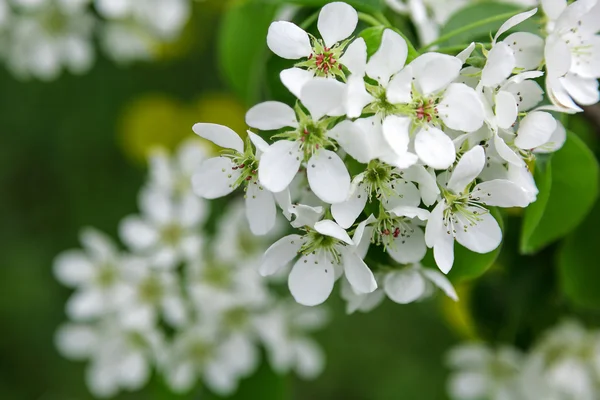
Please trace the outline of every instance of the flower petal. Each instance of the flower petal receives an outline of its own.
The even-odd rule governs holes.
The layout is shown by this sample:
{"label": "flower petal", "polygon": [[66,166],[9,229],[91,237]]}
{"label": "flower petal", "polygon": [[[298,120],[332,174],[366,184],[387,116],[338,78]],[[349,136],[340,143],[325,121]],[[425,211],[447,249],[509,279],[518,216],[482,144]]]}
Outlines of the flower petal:
{"label": "flower petal", "polygon": [[499,127],[505,129],[509,129],[514,123],[518,115],[518,108],[516,99],[512,93],[501,90],[496,94],[495,101],[496,103],[495,108],[496,120]]}
{"label": "flower petal", "polygon": [[439,241],[441,237],[445,232],[446,228],[444,226],[444,211],[446,207],[446,204],[444,200],[442,200],[435,206],[430,215],[426,226],[425,233],[425,237],[426,245],[431,248]]}
{"label": "flower petal", "polygon": [[323,220],[314,224],[314,230],[323,235],[332,237],[344,242],[347,244],[352,245],[353,241],[345,230],[332,220]]}
{"label": "flower petal", "polygon": [[333,262],[327,259],[322,252],[318,254],[310,254],[306,256],[302,256],[295,264],[288,278],[288,286],[292,295],[297,302],[306,306],[314,306],[323,303],[329,296],[332,292],[335,280],[335,274]]}
{"label": "flower petal", "polygon": [[302,87],[300,99],[303,105],[307,108],[311,115],[313,120],[317,121],[327,114],[344,105],[344,97],[346,93],[346,88],[344,84],[334,79],[322,78],[314,78],[308,82]]}
{"label": "flower petal", "polygon": [[440,238],[435,244],[433,248],[434,258],[437,266],[444,274],[448,274],[451,269],[453,265],[454,259],[454,237],[446,231],[444,230]]}
{"label": "flower petal", "polygon": [[412,121],[412,119],[408,117],[402,117],[394,115],[386,117],[382,125],[383,135],[387,142],[395,153],[400,156],[404,155],[408,150],[408,145],[410,140],[409,131]]}
{"label": "flower petal", "polygon": [[264,153],[261,158],[258,171],[259,179],[262,185],[272,192],[277,193],[286,189],[292,181],[296,175],[300,166],[303,156],[298,143],[284,140],[280,140],[271,145],[268,152]]}
{"label": "flower petal", "polygon": [[386,90],[386,97],[388,101],[393,104],[406,103],[410,103],[412,100],[412,86],[413,72],[411,66],[407,66],[392,77]]}
{"label": "flower petal", "polygon": [[546,39],[546,43],[544,51],[548,76],[551,78],[557,78],[565,75],[570,70],[572,61],[571,56],[571,52],[567,44],[559,36],[552,34]]}
{"label": "flower petal", "polygon": [[360,257],[356,254],[354,252],[352,248],[345,247],[340,250],[342,254],[342,261],[344,268],[344,273],[346,278],[356,293],[361,294],[371,293],[377,289],[377,285],[373,273]]}
{"label": "flower petal", "polygon": [[495,218],[489,213],[482,214],[478,209],[469,209],[469,211],[478,211],[480,220],[476,223],[472,225],[463,222],[459,218],[459,223],[456,227],[456,240],[462,245],[473,252],[484,254],[492,251],[498,247],[502,240],[502,232]]}
{"label": "flower petal", "polygon": [[525,70],[532,70],[537,68],[541,63],[543,59],[545,42],[542,38],[534,34],[527,32],[517,32],[508,36],[504,41],[514,52],[516,64],[514,65],[518,68],[521,68]]}
{"label": "flower petal", "polygon": [[246,114],[246,123],[250,126],[262,130],[276,130],[285,127],[297,127],[298,125],[295,112],[291,107],[284,103],[275,101],[267,101],[253,106]]}
{"label": "flower petal", "polygon": [[426,268],[422,268],[421,272],[424,276],[436,286],[440,289],[449,297],[455,301],[458,301],[458,296],[453,286],[449,280],[444,275],[437,271],[432,269]]}
{"label": "flower petal", "polygon": [[246,215],[249,223],[250,229],[254,235],[265,235],[274,227],[276,218],[276,210],[275,201],[272,193],[267,190],[260,185],[259,182],[255,181],[248,184],[245,196],[246,198]]}
{"label": "flower petal", "polygon": [[543,100],[543,90],[536,81],[529,80],[523,80],[522,82],[516,83],[511,82],[501,88],[503,91],[512,93],[516,100],[519,112],[527,111],[533,108]]}
{"label": "flower petal", "polygon": [[312,52],[312,48],[308,34],[302,29],[293,23],[285,21],[276,21],[271,24],[268,30],[267,39],[268,46],[274,53],[283,58],[288,59],[297,59],[309,56]]}
{"label": "flower petal", "polygon": [[387,274],[385,278],[383,287],[386,294],[392,301],[401,304],[407,304],[415,301],[422,297],[426,289],[426,283],[422,275],[417,270],[410,268]]}
{"label": "flower petal", "polygon": [[448,86],[445,92],[444,96],[437,108],[440,116],[446,126],[452,129],[467,132],[473,132],[479,129],[483,125],[484,119],[484,111],[481,101],[474,90],[466,85],[461,83],[453,83]]}
{"label": "flower petal", "polygon": [[362,76],[358,75],[351,75],[348,79],[346,86],[346,92],[345,109],[346,113],[349,118],[359,118],[363,110],[366,106],[374,101],[374,99],[366,90],[364,81]]}
{"label": "flower petal", "polygon": [[344,66],[350,71],[352,75],[357,75],[362,79],[365,73],[367,61],[367,49],[366,44],[363,38],[357,38],[347,47],[343,55],[340,59],[340,63]]}
{"label": "flower petal", "polygon": [[415,150],[420,159],[427,165],[436,169],[446,169],[452,165],[456,158],[456,154],[453,142],[444,132],[437,128],[429,126],[420,130],[415,137]]}
{"label": "flower petal", "polygon": [[431,52],[417,57],[410,65],[412,69],[421,94],[428,95],[439,91],[445,88],[459,76],[463,63],[459,58],[444,54]]}
{"label": "flower petal", "polygon": [[524,166],[525,164],[522,158],[513,151],[498,134],[494,134],[494,146],[496,151],[501,158],[510,163],[517,166]]}
{"label": "flower petal", "polygon": [[546,112],[539,111],[535,111],[528,114],[521,122],[514,142],[516,146],[522,149],[532,149],[547,143],[558,124],[552,115]]}
{"label": "flower petal", "polygon": [[236,188],[234,184],[242,172],[238,169],[233,169],[235,166],[231,159],[226,157],[215,157],[204,161],[192,178],[192,185],[195,194],[206,199],[213,199],[225,196],[232,192]]}
{"label": "flower petal", "polygon": [[372,158],[367,132],[362,130],[359,125],[349,120],[344,120],[331,129],[328,133],[328,135],[336,140],[346,153],[361,163],[368,163]]}
{"label": "flower petal", "polygon": [[309,184],[311,189],[317,197],[323,201],[330,204],[339,203],[345,201],[349,193],[350,187],[350,176],[345,165],[338,155],[332,151],[321,149],[314,154],[309,160],[307,166],[307,175]]}
{"label": "flower petal", "polygon": [[406,61],[408,53],[408,48],[405,40],[397,33],[390,29],[385,29],[383,33],[380,47],[370,59],[367,64],[366,70],[366,74],[370,77],[376,80],[383,86],[387,86],[391,77],[402,69]]}
{"label": "flower petal", "polygon": [[482,71],[480,85],[488,87],[493,87],[500,84],[509,77],[515,67],[516,61],[514,53],[510,47],[504,42],[499,42],[494,45],[487,55],[487,61]]}
{"label": "flower petal", "polygon": [[595,105],[600,99],[600,94],[598,90],[598,80],[594,78],[582,78],[573,74],[567,74],[565,77],[559,78],[560,83],[572,98],[580,105]]}
{"label": "flower petal", "polygon": [[501,26],[497,32],[494,38],[495,43],[499,37],[505,32],[509,30],[513,27],[519,24],[533,16],[537,12],[537,8],[533,9],[516,15],[510,18],[505,22]]}
{"label": "flower petal", "polygon": [[298,98],[300,97],[301,90],[304,84],[311,80],[314,76],[313,72],[303,69],[294,67],[288,69],[282,70],[280,74],[280,79],[284,86],[293,94]]}
{"label": "flower petal", "polygon": [[340,2],[335,2],[325,5],[321,10],[318,19],[317,26],[326,46],[331,48],[336,43],[350,37],[356,28],[358,21],[358,15],[355,9],[346,3]]}
{"label": "flower petal", "polygon": [[274,274],[282,267],[291,261],[297,256],[300,249],[304,243],[303,237],[296,234],[283,237],[269,247],[264,254],[259,270],[260,275],[267,276]]}
{"label": "flower petal", "polygon": [[457,164],[447,184],[448,188],[456,193],[461,193],[469,183],[471,183],[482,171],[485,165],[486,160],[485,156],[485,152],[482,146],[477,145],[463,155]]}
{"label": "flower petal", "polygon": [[504,179],[494,179],[494,180],[483,182],[477,185],[472,192],[472,197],[479,198],[482,203],[487,206],[510,207],[527,207],[530,203],[530,199],[525,190],[515,183]]}
{"label": "flower petal", "polygon": [[365,185],[359,184],[355,189],[350,196],[350,198],[345,201],[340,203],[332,204],[331,209],[332,216],[335,220],[342,228],[347,229],[353,225],[364,209],[368,199],[368,194],[365,189]]}
{"label": "flower petal", "polygon": [[421,228],[414,224],[410,224],[410,229],[404,229],[400,231],[400,235],[394,238],[393,243],[386,248],[386,252],[397,262],[403,264],[409,264],[418,262],[422,260],[426,254],[427,248],[425,243],[424,234]]}
{"label": "flower petal", "polygon": [[250,139],[254,145],[256,149],[262,153],[263,153],[269,150],[269,145],[263,138],[249,130],[247,130],[247,134]]}
{"label": "flower petal", "polygon": [[147,249],[155,245],[159,239],[159,235],[155,228],[143,220],[136,216],[130,216],[124,218],[119,225],[119,234],[124,243],[131,248],[138,250]]}
{"label": "flower petal", "polygon": [[566,131],[564,127],[561,122],[557,120],[557,126],[555,130],[552,134],[548,142],[534,150],[534,153],[549,153],[554,152],[558,150],[563,146],[566,141],[567,136]]}
{"label": "flower petal", "polygon": [[390,210],[400,206],[404,206],[415,207],[419,205],[421,201],[421,198],[419,190],[414,184],[403,179],[397,179],[390,182],[390,186],[394,192],[389,195],[380,199],[381,203],[386,210]]}
{"label": "flower petal", "polygon": [[192,128],[196,134],[212,142],[221,147],[233,149],[240,153],[244,153],[244,143],[237,133],[225,126],[211,123],[196,123]]}
{"label": "flower petal", "polygon": [[94,264],[89,259],[82,251],[77,250],[65,251],[55,258],[53,269],[55,277],[62,283],[70,287],[78,286],[89,282],[93,279],[95,270]]}

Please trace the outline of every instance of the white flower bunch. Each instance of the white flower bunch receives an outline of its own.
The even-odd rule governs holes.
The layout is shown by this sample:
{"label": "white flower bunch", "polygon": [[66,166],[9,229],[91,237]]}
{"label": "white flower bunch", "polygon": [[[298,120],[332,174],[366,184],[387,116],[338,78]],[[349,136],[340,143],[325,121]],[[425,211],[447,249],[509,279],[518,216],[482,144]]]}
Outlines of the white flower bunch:
{"label": "white flower bunch", "polygon": [[[260,273],[269,276],[293,261],[287,285],[298,303],[310,306],[323,303],[330,296],[336,280],[342,279],[342,297],[348,301],[348,311],[367,310],[378,304],[384,294],[400,304],[425,298],[435,286],[456,300],[456,293],[445,276],[453,267],[455,241],[474,253],[488,253],[499,247],[503,233],[491,207],[526,207],[536,200],[538,191],[531,173],[537,154],[557,151],[566,140],[566,130],[551,112],[569,111],[555,94],[562,90],[550,85],[557,81],[579,102],[598,98],[597,81],[589,76],[599,72],[594,45],[597,19],[576,19],[582,6],[592,16],[600,9],[593,0],[580,0],[563,9],[564,16],[546,39],[518,30],[519,24],[535,15],[537,9],[514,15],[502,24],[490,44],[473,43],[455,56],[433,51],[419,53],[394,29],[380,25],[380,41],[356,31],[361,15],[345,2],[332,2],[323,7],[317,19],[318,38],[288,20],[271,23],[266,42],[275,55],[296,63],[279,74],[282,82],[297,99],[294,105],[269,100],[251,107],[245,117],[250,128],[245,141],[228,127],[198,122],[193,132],[225,149],[221,156],[204,161],[193,178],[195,194],[210,199],[222,197],[241,187],[245,193],[247,217],[254,235],[270,233],[279,208],[296,232],[279,239],[264,253]],[[552,68],[555,47],[569,50],[569,71],[557,72]],[[582,75],[589,98],[581,96],[569,83]],[[429,247],[439,272],[420,266]],[[537,81],[546,76],[551,104],[544,104],[544,91]],[[580,45],[561,27],[566,23],[578,36]]]}
{"label": "white flower bunch", "polygon": [[272,368],[281,374],[294,370],[303,378],[316,377],[323,368],[324,358],[320,348],[306,333],[321,327],[326,319],[323,310],[302,308],[279,298],[257,271],[265,245],[264,238],[251,240],[243,208],[238,202],[226,208],[218,220],[216,233],[210,237],[206,232],[205,221],[208,217],[207,202],[192,193],[191,174],[207,156],[204,149],[196,141],[182,144],[174,158],[157,151],[150,159],[150,177],[139,195],[141,215],[125,217],[120,226],[121,238],[129,250],[122,250],[108,237],[92,228],[84,229],[81,234],[83,249],[64,252],[55,259],[54,272],[59,281],[75,290],[65,307],[69,320],[56,334],[56,345],[65,357],[88,361],[86,380],[91,392],[98,397],[110,397],[123,390],[130,391],[142,388],[148,381],[153,371],[159,374],[174,392],[187,392],[202,383],[211,391],[224,396],[234,392],[240,380],[254,373],[260,361],[260,346],[264,347]]}
{"label": "white flower bunch", "polygon": [[598,362],[600,355],[600,336],[598,331],[587,329],[575,321],[565,321],[551,329],[525,354],[509,346],[504,346],[495,350],[485,344],[462,344],[451,350],[448,355],[448,364],[452,371],[448,383],[448,393],[453,400],[501,400],[505,399],[522,400],[547,399],[565,400],[569,399],[588,400],[597,399],[600,392],[600,366]]}
{"label": "white flower bunch", "polygon": [[192,14],[190,0],[12,0],[0,0],[0,55],[13,74],[19,78],[35,78],[43,80],[52,80],[57,78],[63,70],[76,74],[85,73],[91,68],[95,60],[94,38],[97,36],[106,54],[118,62],[124,63],[154,58],[157,45],[176,39]]}

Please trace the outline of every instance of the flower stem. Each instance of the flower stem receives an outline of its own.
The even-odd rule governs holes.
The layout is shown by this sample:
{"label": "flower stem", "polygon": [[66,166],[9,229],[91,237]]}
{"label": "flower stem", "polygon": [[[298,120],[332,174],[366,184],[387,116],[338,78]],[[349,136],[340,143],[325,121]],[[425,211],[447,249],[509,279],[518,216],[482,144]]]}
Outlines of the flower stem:
{"label": "flower stem", "polygon": [[392,25],[391,23],[385,16],[382,12],[378,12],[374,14],[374,17],[378,19],[384,26],[388,27],[392,27]]}
{"label": "flower stem", "polygon": [[480,20],[462,27],[454,30],[446,34],[441,36],[434,41],[419,49],[419,53],[431,47],[445,42],[449,39],[460,34],[490,23],[507,19],[519,13],[519,12],[504,13]]}
{"label": "flower stem", "polygon": [[386,26],[385,25],[384,23],[373,16],[362,12],[358,12],[358,19],[374,27],[382,26]]}

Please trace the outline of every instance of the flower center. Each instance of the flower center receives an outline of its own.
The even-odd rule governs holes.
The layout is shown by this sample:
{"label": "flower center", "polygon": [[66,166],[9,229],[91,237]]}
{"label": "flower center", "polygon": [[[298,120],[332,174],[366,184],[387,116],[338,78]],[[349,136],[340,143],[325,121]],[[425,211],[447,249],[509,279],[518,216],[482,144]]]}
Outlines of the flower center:
{"label": "flower center", "polygon": [[111,264],[105,264],[99,268],[99,270],[96,276],[96,281],[99,286],[103,288],[107,288],[111,286],[116,280],[117,276],[117,272],[115,267]]}
{"label": "flower center", "polygon": [[381,213],[382,217],[378,219],[376,227],[373,232],[372,242],[378,245],[383,245],[385,251],[389,247],[395,246],[395,240],[399,239],[403,242],[415,232],[415,229],[408,218],[404,217],[396,217],[386,213]]}
{"label": "flower center", "polygon": [[401,177],[393,167],[376,159],[371,161],[370,161],[364,174],[363,180],[359,185],[366,185],[365,191],[369,196],[369,200],[374,194],[377,199],[386,199],[395,195],[394,186],[393,181]]}
{"label": "flower center", "polygon": [[151,276],[142,281],[138,289],[139,296],[142,301],[148,303],[155,304],[159,301],[163,294],[163,288],[161,282],[155,277]]}
{"label": "flower center", "polygon": [[341,260],[341,255],[336,246],[343,245],[339,240],[330,236],[320,234],[319,232],[312,230],[308,230],[306,235],[304,236],[305,244],[301,248],[299,252],[304,255],[315,254],[323,251],[330,254],[332,259],[339,263]]}
{"label": "flower center", "polygon": [[221,288],[225,288],[229,286],[231,279],[229,271],[226,267],[219,266],[213,265],[209,265],[204,268],[203,274],[202,281],[212,286]]}
{"label": "flower center", "polygon": [[[335,55],[329,48],[325,47],[323,53],[314,55],[315,60],[315,64],[317,72],[325,76],[328,76],[333,68],[341,69],[342,65],[336,60]],[[311,54],[308,59],[311,60],[314,54]]]}
{"label": "flower center", "polygon": [[349,41],[349,40],[336,44],[330,48],[325,45],[322,40],[319,40],[313,37],[312,40],[312,52],[306,60],[296,64],[296,67],[303,67],[314,72],[316,76],[325,77],[338,76],[343,77],[344,73],[342,69],[342,65],[339,61]]}
{"label": "flower center", "polygon": [[170,246],[176,246],[180,242],[183,232],[182,228],[178,225],[174,224],[171,224],[164,227],[161,231],[161,238],[164,243]]}

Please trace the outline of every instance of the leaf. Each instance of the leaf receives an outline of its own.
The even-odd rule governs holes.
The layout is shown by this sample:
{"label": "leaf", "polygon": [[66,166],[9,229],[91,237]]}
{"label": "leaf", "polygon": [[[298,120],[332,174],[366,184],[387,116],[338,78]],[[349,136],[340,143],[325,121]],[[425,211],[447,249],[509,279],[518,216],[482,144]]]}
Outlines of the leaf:
{"label": "leaf", "polygon": [[[375,12],[384,10],[386,6],[385,4],[385,0],[346,0],[344,1],[359,10],[370,11]],[[321,7],[332,1],[330,0],[266,0],[267,3],[280,4],[284,3],[301,5],[304,6],[317,7]]]}
{"label": "leaf", "polygon": [[267,53],[266,38],[268,28],[275,15],[277,5],[256,1],[249,1],[237,0],[224,15],[219,34],[218,51],[219,62],[226,81],[237,94],[249,105],[259,100],[260,87]]}
{"label": "leaf", "polygon": [[[449,18],[447,22],[441,29],[440,37],[453,31],[464,27],[474,22],[502,14],[514,12],[525,11],[522,7],[510,4],[486,1],[459,9]],[[480,26],[454,36],[446,41],[442,46],[450,46],[470,43],[474,41],[485,42],[490,42],[490,36],[493,36],[504,21],[494,21]],[[522,31],[535,33],[539,31],[533,19],[529,19],[517,26],[518,31]]]}
{"label": "leaf", "polygon": [[371,57],[379,48],[381,44],[383,32],[386,29],[392,29],[404,38],[406,42],[408,47],[408,51],[407,64],[420,55],[411,42],[402,32],[395,28],[389,28],[382,26],[368,28],[362,31],[358,36],[364,39],[367,47],[367,51],[368,57]]}
{"label": "leaf", "polygon": [[534,253],[571,232],[582,222],[593,206],[598,196],[599,165],[593,154],[578,136],[569,132],[564,146],[552,156],[547,171],[536,174],[536,182],[540,191],[537,201],[526,209],[522,230],[520,249],[523,254],[530,254]]}
{"label": "leaf", "polygon": [[[455,257],[453,266],[447,276],[453,283],[457,283],[463,281],[475,279],[483,274],[493,265],[501,251],[502,243],[492,252],[484,254],[475,253],[467,249],[455,241],[454,248],[454,253]],[[501,214],[497,208],[491,208],[491,213],[497,221],[503,232],[504,230],[504,222]],[[433,253],[430,249],[422,262],[422,265],[434,267],[436,264],[433,257]]]}
{"label": "leaf", "polygon": [[600,265],[598,261],[598,249],[600,233],[600,203],[599,201],[584,223],[574,232],[566,238],[557,255],[557,264],[559,276],[559,287],[568,300],[579,307],[595,309],[600,309],[600,291],[597,284],[600,280]]}

